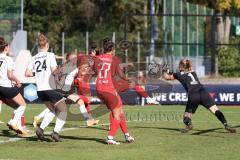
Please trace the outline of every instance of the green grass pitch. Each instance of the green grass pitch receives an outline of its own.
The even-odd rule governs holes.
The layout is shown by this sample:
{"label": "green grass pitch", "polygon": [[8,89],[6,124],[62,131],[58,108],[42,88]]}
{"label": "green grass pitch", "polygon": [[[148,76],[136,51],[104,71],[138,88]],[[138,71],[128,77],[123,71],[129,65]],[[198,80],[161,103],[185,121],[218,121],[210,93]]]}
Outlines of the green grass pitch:
{"label": "green grass pitch", "polygon": [[[62,141],[58,143],[52,142],[48,133],[49,142],[39,142],[35,136],[32,137],[20,139],[11,131],[9,131],[5,124],[0,124],[0,160],[67,160],[89,160],[93,159],[100,160],[124,160],[132,160],[136,159],[153,160],[182,160],[198,160],[209,159],[213,160],[240,159],[239,155],[240,137],[239,133],[235,134],[231,134],[224,130],[222,126],[215,116],[202,107],[199,107],[198,111],[193,117],[194,130],[186,134],[180,133],[180,129],[184,127],[182,120],[182,115],[184,110],[184,106],[124,106],[130,134],[134,136],[135,142],[131,144],[124,143],[124,138],[119,129],[116,139],[122,143],[118,146],[107,145],[103,144],[108,131],[108,125],[102,125],[90,128],[85,127],[85,123],[81,121],[68,121],[61,133]],[[221,106],[220,109],[222,110],[230,124],[240,132],[240,107],[228,106]],[[44,110],[44,105],[28,105],[25,114],[25,120],[28,128],[35,131],[31,124],[33,116]],[[3,106],[0,116],[0,120],[7,122],[10,116],[12,111],[9,107]],[[108,124],[108,114],[98,117],[103,124]],[[54,125],[52,123],[44,132],[51,133]]]}

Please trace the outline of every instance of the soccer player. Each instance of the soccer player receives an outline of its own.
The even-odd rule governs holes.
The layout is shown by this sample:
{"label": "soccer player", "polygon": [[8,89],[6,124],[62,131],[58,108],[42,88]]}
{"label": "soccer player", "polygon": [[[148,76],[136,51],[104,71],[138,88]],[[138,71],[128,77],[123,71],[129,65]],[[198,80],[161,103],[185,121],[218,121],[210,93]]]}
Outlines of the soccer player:
{"label": "soccer player", "polygon": [[[120,143],[114,140],[114,137],[119,127],[120,127],[125,136],[126,142],[130,143],[134,141],[133,137],[129,135],[123,110],[122,106],[122,102],[120,97],[114,87],[112,81],[111,68],[111,66],[113,62],[113,54],[115,51],[113,42],[109,41],[104,46],[104,54],[98,56],[98,58],[95,62],[94,66],[98,74],[97,76],[96,85],[96,89],[98,97],[103,101],[111,112],[110,113],[110,130],[109,130],[107,138],[106,143],[109,144],[119,145]],[[127,79],[128,80],[123,74],[123,78]],[[117,69],[116,72],[118,71]]]}
{"label": "soccer player", "polygon": [[90,47],[89,51],[89,55],[84,54],[80,53],[78,53],[77,57],[78,61],[78,65],[79,71],[77,76],[74,81],[74,83],[77,87],[78,89],[78,93],[81,95],[83,95],[88,98],[87,99],[85,104],[88,111],[90,114],[90,106],[91,96],[90,81],[94,73],[92,72],[92,68],[94,61],[93,62],[93,57],[94,57],[96,52],[95,51],[96,46],[94,45]]}
{"label": "soccer player", "polygon": [[220,122],[224,125],[225,129],[231,133],[235,133],[236,131],[235,129],[230,127],[227,122],[222,112],[219,110],[214,101],[201,83],[200,83],[196,73],[192,68],[192,62],[188,59],[182,59],[179,64],[179,72],[171,74],[169,72],[165,72],[163,77],[167,80],[172,80],[177,79],[183,86],[184,87],[188,94],[188,99],[187,104],[185,110],[183,121],[186,126],[187,127],[181,131],[183,132],[187,132],[193,129],[192,120],[192,116],[196,111],[199,105],[202,105],[217,117]]}
{"label": "soccer player", "polygon": [[[119,79],[120,74],[123,74],[124,74],[123,69],[130,66],[132,67],[135,66],[131,63],[122,63],[119,57],[114,54],[113,61],[111,68],[112,73],[113,81],[114,86],[118,93],[121,93],[126,91],[130,89],[133,89],[138,95],[138,96],[142,97],[146,99],[148,104],[159,104],[159,102],[158,102],[149,96],[150,95],[146,92],[144,87],[142,86],[136,81],[128,79],[126,82],[126,80],[121,78]],[[103,46],[107,43],[111,41],[109,37],[107,37],[103,39]],[[115,74],[114,72],[115,70],[119,70],[118,72],[119,74]]]}
{"label": "soccer player", "polygon": [[[71,52],[67,54],[66,58],[66,62],[61,71],[61,74],[54,76],[56,77],[55,82],[57,82],[56,87],[57,85],[57,89],[58,89],[65,94],[70,94],[74,92],[74,89],[72,85],[74,80],[74,78],[78,73],[79,71],[77,66],[76,65],[76,55],[72,52]],[[84,119],[86,122],[88,127],[99,124],[99,120],[97,120],[93,119],[86,109],[86,107],[81,105],[79,108],[82,115],[83,115]],[[50,111],[47,107],[46,109],[42,111],[39,115],[35,116],[34,117],[33,126],[36,128],[37,125],[44,116],[44,115]],[[88,98],[84,96],[79,94],[80,98],[84,101],[85,105],[89,103],[89,102]]]}
{"label": "soccer player", "polygon": [[[87,67],[80,66],[82,67],[77,66],[77,62],[79,65],[80,63],[81,62],[77,61],[76,55],[72,53],[70,53],[67,55],[67,59],[68,63],[67,68],[73,68],[71,69],[72,71],[68,74],[67,74],[65,82],[66,85],[65,85],[63,90],[71,93],[72,88],[71,90],[70,87],[71,87],[73,88],[74,80],[75,77],[79,74],[89,74],[89,71],[85,69]],[[80,97],[84,102],[85,106],[84,108],[80,108],[80,111],[84,117],[85,121],[86,119],[87,126],[91,126],[96,125],[99,123],[99,120],[95,120],[92,116],[90,110],[90,97],[91,95],[90,86],[88,82],[88,81],[84,82],[89,86],[83,87],[81,82],[79,86],[78,87],[78,94]],[[89,63],[89,60],[88,61]],[[90,76],[91,78],[91,75]]]}
{"label": "soccer player", "polygon": [[23,115],[26,107],[26,103],[24,99],[20,93],[18,88],[20,88],[21,84],[17,77],[13,74],[14,67],[12,58],[8,56],[8,54],[10,50],[10,48],[8,44],[4,39],[5,38],[0,37],[0,97],[3,99],[8,99],[14,103],[14,105],[9,105],[13,108],[17,106],[17,108],[14,112],[14,116],[9,125],[11,130],[12,128],[15,132],[20,134],[24,136],[28,135],[28,130],[23,129],[22,127],[17,124],[21,122],[21,118]]}
{"label": "soccer player", "polygon": [[54,53],[48,52],[49,46],[48,39],[41,33],[38,37],[38,44],[39,50],[38,54],[33,57],[26,70],[25,76],[30,77],[34,76],[33,72],[35,73],[38,97],[44,102],[51,112],[46,113],[40,126],[36,128],[36,133],[37,137],[41,140],[45,140],[44,133],[44,129],[46,128],[56,115],[57,115],[56,123],[53,131],[50,137],[56,142],[60,141],[59,133],[63,127],[66,121],[67,115],[67,106],[65,102],[66,99],[69,99],[76,103],[80,106],[84,106],[84,102],[80,98],[79,96],[73,94],[69,95],[65,95],[53,89],[55,85],[54,78],[51,76],[61,73],[61,68],[57,70],[57,66],[56,59]]}

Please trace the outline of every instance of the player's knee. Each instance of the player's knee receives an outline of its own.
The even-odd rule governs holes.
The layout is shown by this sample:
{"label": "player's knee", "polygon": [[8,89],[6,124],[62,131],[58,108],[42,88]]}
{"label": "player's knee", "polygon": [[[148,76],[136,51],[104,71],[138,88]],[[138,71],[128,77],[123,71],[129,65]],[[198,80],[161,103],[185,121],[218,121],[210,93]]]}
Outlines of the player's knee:
{"label": "player's knee", "polygon": [[89,104],[90,103],[89,99],[85,96],[80,95],[80,97],[83,101],[85,104]]}
{"label": "player's knee", "polygon": [[183,121],[186,126],[188,126],[192,125],[191,118],[187,117],[185,117],[184,116]]}
{"label": "player's knee", "polygon": [[84,105],[84,101],[80,98],[75,102],[80,105]]}

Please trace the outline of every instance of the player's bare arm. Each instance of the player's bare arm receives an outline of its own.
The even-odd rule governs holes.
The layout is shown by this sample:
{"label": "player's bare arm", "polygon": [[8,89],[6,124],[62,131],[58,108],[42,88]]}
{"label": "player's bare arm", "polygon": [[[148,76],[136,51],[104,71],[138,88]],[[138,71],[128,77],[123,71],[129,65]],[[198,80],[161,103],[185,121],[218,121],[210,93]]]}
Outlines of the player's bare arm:
{"label": "player's bare arm", "polygon": [[173,75],[174,74],[172,74],[165,72],[163,76],[165,80],[174,80],[175,79]]}
{"label": "player's bare arm", "polygon": [[63,67],[58,67],[60,68],[56,67],[51,67],[51,70],[53,75],[57,75],[60,74],[63,69]]}
{"label": "player's bare arm", "polygon": [[118,74],[120,77],[121,78],[128,81],[131,80],[127,77],[126,76],[120,67],[119,65],[119,68],[117,70]]}
{"label": "player's bare arm", "polygon": [[28,69],[26,69],[25,73],[25,77],[34,77],[34,72],[33,74],[32,70]]}
{"label": "player's bare arm", "polygon": [[14,75],[12,70],[8,70],[7,73],[8,78],[15,83],[17,87],[21,87],[21,84],[17,77]]}
{"label": "player's bare arm", "polygon": [[120,66],[119,67],[122,69],[126,68],[127,67],[134,67],[134,64],[132,63],[122,63],[118,65]]}

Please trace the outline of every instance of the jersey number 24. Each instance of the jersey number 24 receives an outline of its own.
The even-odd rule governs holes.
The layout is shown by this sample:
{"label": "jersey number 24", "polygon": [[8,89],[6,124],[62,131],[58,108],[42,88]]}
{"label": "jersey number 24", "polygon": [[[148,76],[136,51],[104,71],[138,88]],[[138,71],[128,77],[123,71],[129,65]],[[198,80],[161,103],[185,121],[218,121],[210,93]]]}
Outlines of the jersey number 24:
{"label": "jersey number 24", "polygon": [[46,59],[43,60],[45,61],[37,61],[35,62],[36,68],[36,72],[41,72],[42,70],[46,70],[47,66],[46,65]]}

